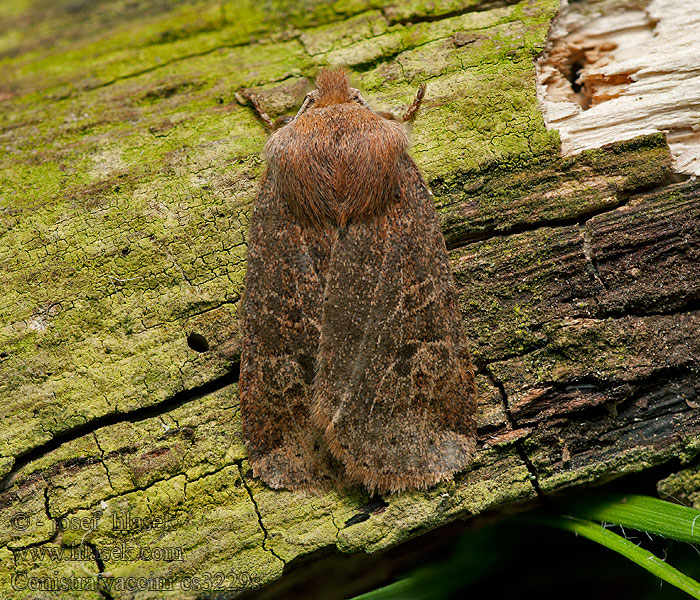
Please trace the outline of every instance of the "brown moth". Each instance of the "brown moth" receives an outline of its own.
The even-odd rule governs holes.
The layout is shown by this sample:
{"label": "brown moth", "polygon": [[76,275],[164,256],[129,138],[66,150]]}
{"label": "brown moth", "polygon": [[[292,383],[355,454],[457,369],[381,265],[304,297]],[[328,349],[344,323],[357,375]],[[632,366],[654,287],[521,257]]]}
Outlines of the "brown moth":
{"label": "brown moth", "polygon": [[[464,468],[475,450],[476,402],[474,375],[465,340],[447,253],[431,194],[408,151],[409,141],[404,124],[387,114],[374,112],[356,89],[350,87],[345,71],[322,71],[296,116],[275,129],[264,147],[267,164],[250,224],[240,388],[242,425],[253,473],[272,487],[315,492],[332,486],[363,485],[371,492],[391,492],[428,487]],[[418,107],[424,92],[423,86],[403,120],[409,119]],[[252,95],[247,96],[271,129],[275,127]]]}

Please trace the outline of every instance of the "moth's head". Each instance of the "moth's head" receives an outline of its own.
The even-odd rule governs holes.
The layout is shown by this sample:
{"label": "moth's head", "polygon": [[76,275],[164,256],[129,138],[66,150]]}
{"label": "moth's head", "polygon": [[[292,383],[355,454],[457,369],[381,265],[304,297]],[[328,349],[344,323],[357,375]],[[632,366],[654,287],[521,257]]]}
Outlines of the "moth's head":
{"label": "moth's head", "polygon": [[349,80],[346,71],[342,69],[320,71],[316,79],[316,89],[307,94],[303,103],[296,117],[313,110],[338,104],[353,103],[369,108],[368,104],[360,94],[359,90],[349,86]]}

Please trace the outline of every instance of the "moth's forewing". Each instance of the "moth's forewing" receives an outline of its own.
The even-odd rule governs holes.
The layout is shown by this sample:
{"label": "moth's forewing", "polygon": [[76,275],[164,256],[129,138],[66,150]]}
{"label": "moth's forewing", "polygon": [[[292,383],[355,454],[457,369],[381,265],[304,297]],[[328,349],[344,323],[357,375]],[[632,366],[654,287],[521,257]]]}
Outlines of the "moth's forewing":
{"label": "moth's forewing", "polygon": [[244,340],[239,387],[243,433],[254,474],[274,488],[283,487],[296,490],[318,490],[328,487],[331,475],[310,416],[310,409],[328,257],[330,253],[330,234],[326,231],[304,228],[297,224],[285,202],[273,194],[266,175],[255,204],[248,236],[248,256],[245,295]]}
{"label": "moth's forewing", "polygon": [[464,468],[474,452],[476,433],[476,402],[474,377],[464,335],[447,253],[430,193],[411,158],[405,156],[401,159],[398,197],[380,217],[352,223],[337,236],[328,268],[313,404],[314,422],[321,428],[332,453],[344,464],[349,478],[373,491],[388,492],[429,486]]}

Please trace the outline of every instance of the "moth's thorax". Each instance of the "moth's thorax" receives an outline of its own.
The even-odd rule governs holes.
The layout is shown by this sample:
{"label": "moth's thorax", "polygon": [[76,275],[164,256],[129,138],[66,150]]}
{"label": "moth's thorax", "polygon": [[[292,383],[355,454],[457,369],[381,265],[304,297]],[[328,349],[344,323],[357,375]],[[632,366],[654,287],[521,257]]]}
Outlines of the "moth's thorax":
{"label": "moth's thorax", "polygon": [[381,211],[392,198],[398,183],[399,164],[409,145],[407,133],[402,124],[379,116],[369,108],[353,101],[311,108],[296,117],[290,124],[274,132],[266,144],[265,152],[269,167],[268,175],[280,197],[288,202],[293,213],[302,221],[317,224],[330,222],[345,225],[348,221],[364,218]]}
{"label": "moth's thorax", "polygon": [[[342,131],[350,138],[363,135],[364,132],[381,127],[382,123],[386,120],[367,107],[354,102],[346,102],[342,103],[335,103],[318,107],[314,106],[296,118],[289,124],[291,129],[298,135],[313,135],[318,138],[323,138],[321,134],[333,131]],[[399,125],[399,130],[404,131],[403,127]]]}

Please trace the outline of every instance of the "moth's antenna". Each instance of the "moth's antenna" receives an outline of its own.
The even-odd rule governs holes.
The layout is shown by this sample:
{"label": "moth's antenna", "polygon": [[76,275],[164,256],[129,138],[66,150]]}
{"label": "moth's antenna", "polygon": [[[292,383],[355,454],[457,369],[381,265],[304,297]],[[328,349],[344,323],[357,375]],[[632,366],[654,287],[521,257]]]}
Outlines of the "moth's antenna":
{"label": "moth's antenna", "polygon": [[275,125],[262,107],[256,95],[252,94],[249,90],[244,89],[235,93],[236,100],[242,105],[249,103],[252,105],[258,116],[266,125],[269,130],[271,131],[275,129]]}
{"label": "moth's antenna", "polygon": [[403,116],[401,120],[405,122],[410,120],[418,109],[424,97],[426,89],[426,84],[421,84],[418,89],[416,96],[412,104]]}

